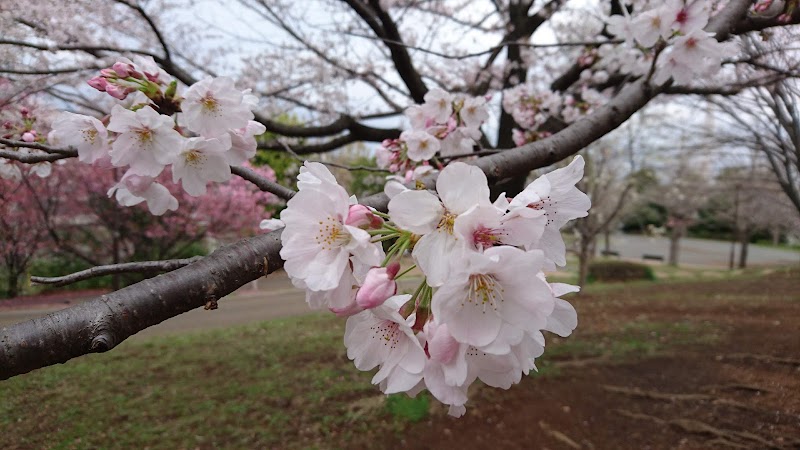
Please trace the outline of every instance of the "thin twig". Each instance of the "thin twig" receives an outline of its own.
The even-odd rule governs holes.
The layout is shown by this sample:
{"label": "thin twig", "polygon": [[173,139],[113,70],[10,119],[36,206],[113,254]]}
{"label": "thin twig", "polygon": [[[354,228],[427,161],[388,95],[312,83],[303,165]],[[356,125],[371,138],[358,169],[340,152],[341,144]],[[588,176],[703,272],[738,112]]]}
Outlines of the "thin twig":
{"label": "thin twig", "polygon": [[[31,148],[47,152],[49,154],[43,155],[37,155],[25,154],[17,152],[0,150],[0,157],[31,164],[48,161],[49,162],[78,156],[77,150],[71,149],[60,149],[37,143],[31,143],[0,138],[0,144],[6,145],[10,147],[18,147]],[[265,192],[269,192],[283,199],[289,200],[296,192],[273,182],[263,177],[251,169],[237,166],[231,166],[231,172],[254,184],[261,190]]]}
{"label": "thin twig", "polygon": [[351,166],[332,162],[320,161],[312,161],[303,158],[299,155],[287,144],[281,140],[278,141],[288,154],[301,163],[307,161],[320,163],[332,167],[340,168],[351,171],[358,170],[385,173],[390,173],[389,170],[376,167],[364,166]]}
{"label": "thin twig", "polygon": [[128,273],[142,273],[167,272],[175,270],[201,260],[203,256],[197,256],[189,258],[170,260],[135,262],[107,265],[94,267],[67,275],[58,277],[48,277],[30,276],[31,282],[38,284],[45,284],[53,286],[62,286],[97,277],[106,275]]}
{"label": "thin twig", "polygon": [[453,55],[437,51],[427,48],[416,46],[390,39],[377,36],[373,36],[350,32],[343,32],[344,35],[372,40],[378,40],[388,44],[396,45],[404,47],[408,49],[422,52],[446,59],[456,60],[460,60],[483,56],[502,49],[508,46],[514,46],[526,48],[550,48],[573,47],[598,47],[605,44],[619,44],[625,42],[621,40],[595,41],[583,41],[543,44],[537,44],[513,41],[504,42],[484,50],[460,55]]}
{"label": "thin twig", "polygon": [[44,162],[51,162],[63,159],[71,158],[72,156],[61,154],[30,154],[14,151],[0,150],[0,158],[4,158],[27,164],[34,164]]}
{"label": "thin twig", "polygon": [[285,200],[291,199],[296,193],[295,191],[272,181],[262,176],[250,168],[239,166],[231,166],[231,172],[236,175],[256,185],[262,191],[271,193]]}
{"label": "thin twig", "polygon": [[51,154],[59,154],[72,157],[76,157],[78,155],[77,151],[71,148],[58,148],[35,142],[29,142],[0,138],[0,144],[13,148],[30,148],[44,151]]}
{"label": "thin twig", "polygon": [[493,150],[489,149],[487,150],[482,150],[475,152],[464,153],[446,156],[438,157],[443,161],[451,161],[457,159],[465,158],[475,156],[479,157],[482,156],[486,156],[496,154],[503,150]]}

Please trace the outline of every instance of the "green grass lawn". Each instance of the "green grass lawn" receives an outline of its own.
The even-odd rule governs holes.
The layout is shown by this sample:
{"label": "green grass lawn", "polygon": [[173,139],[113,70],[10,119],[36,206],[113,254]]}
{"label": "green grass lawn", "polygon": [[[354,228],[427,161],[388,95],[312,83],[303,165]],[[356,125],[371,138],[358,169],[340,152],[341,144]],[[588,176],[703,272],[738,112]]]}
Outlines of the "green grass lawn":
{"label": "green grass lawn", "polygon": [[[316,314],[226,329],[128,341],[108,353],[91,355],[0,382],[0,449],[26,448],[269,448],[364,447],[378,436],[396,436],[413,423],[443,409],[425,395],[411,401],[402,395],[386,399],[370,381],[372,373],[359,372],[346,357],[342,340],[345,321],[329,315]],[[720,331],[710,324],[686,321],[666,321],[652,317],[627,319],[596,329],[582,325],[574,336],[564,340],[550,335],[545,356],[539,363],[539,376],[559,376],[559,363],[573,359],[603,357],[611,360],[653,356],[684,345],[703,344],[717,339]],[[640,288],[618,285],[597,285],[588,289],[599,305],[606,301],[611,308],[626,297],[635,301],[664,282],[655,282]]]}

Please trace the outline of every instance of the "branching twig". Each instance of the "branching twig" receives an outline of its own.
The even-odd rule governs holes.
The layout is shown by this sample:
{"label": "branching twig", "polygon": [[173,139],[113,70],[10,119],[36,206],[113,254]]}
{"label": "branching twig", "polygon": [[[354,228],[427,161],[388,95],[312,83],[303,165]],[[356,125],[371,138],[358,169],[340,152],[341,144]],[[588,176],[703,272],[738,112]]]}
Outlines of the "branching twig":
{"label": "branching twig", "polygon": [[253,170],[246,167],[238,166],[231,166],[231,172],[236,175],[254,184],[262,191],[271,193],[285,200],[291,199],[296,193],[296,192],[270,180],[262,176]]}
{"label": "branching twig", "polygon": [[[37,149],[49,153],[44,155],[40,154],[25,154],[18,152],[0,150],[0,157],[31,164],[47,161],[49,162],[78,156],[77,150],[71,149],[60,149],[37,143],[31,143],[0,138],[0,144],[6,145],[10,147],[20,147]],[[269,192],[283,199],[288,200],[296,193],[292,190],[282,186],[263,177],[253,170],[243,167],[235,166],[231,166],[231,172],[254,184],[261,190],[265,192]]]}
{"label": "branching twig", "polygon": [[332,162],[322,161],[313,161],[303,158],[299,155],[287,144],[281,140],[278,141],[286,152],[296,160],[302,163],[307,161],[312,162],[317,162],[332,167],[340,168],[345,170],[354,171],[358,170],[375,172],[386,173],[390,173],[390,171],[376,167],[364,166],[351,166]]}
{"label": "branching twig", "polygon": [[67,285],[81,281],[101,276],[108,275],[128,273],[140,273],[169,272],[201,260],[203,256],[196,256],[191,258],[170,260],[156,261],[133,262],[100,266],[95,267],[63,276],[55,277],[47,277],[31,276],[30,279],[32,283],[50,285],[55,287]]}
{"label": "branching twig", "polygon": [[0,144],[12,148],[30,148],[44,151],[51,154],[59,154],[71,157],[77,157],[77,151],[71,148],[64,149],[62,148],[58,148],[34,142],[29,142],[0,138]]}

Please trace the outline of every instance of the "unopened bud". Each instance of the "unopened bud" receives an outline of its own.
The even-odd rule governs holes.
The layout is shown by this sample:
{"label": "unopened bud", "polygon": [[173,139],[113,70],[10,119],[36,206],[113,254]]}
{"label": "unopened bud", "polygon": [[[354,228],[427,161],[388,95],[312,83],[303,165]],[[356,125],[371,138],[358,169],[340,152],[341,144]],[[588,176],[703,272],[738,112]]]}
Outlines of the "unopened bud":
{"label": "unopened bud", "polygon": [[96,76],[87,81],[90,86],[102,92],[106,91],[106,88],[108,84],[107,80],[103,77],[99,76]]}
{"label": "unopened bud", "polygon": [[357,204],[350,206],[348,215],[345,221],[346,225],[352,226],[364,229],[379,229],[383,224],[383,220],[372,212],[372,210],[364,205]]}
{"label": "unopened bud", "polygon": [[121,62],[117,62],[112,65],[112,69],[118,77],[125,78],[129,76],[131,70],[133,69],[131,65],[126,63]]}
{"label": "unopened bud", "polygon": [[386,267],[373,267],[367,273],[364,284],[358,290],[356,296],[356,302],[362,309],[370,309],[381,305],[389,298],[396,294],[397,290],[397,284],[394,280],[400,268],[399,263],[395,262]]}
{"label": "unopened bud", "polygon": [[342,308],[330,307],[329,310],[334,313],[338,317],[348,317],[359,313],[363,311],[363,308],[360,307],[357,302],[353,301],[347,306]]}
{"label": "unopened bud", "polygon": [[127,88],[112,84],[106,84],[105,91],[111,96],[120,100],[124,100],[130,92],[134,90]]}

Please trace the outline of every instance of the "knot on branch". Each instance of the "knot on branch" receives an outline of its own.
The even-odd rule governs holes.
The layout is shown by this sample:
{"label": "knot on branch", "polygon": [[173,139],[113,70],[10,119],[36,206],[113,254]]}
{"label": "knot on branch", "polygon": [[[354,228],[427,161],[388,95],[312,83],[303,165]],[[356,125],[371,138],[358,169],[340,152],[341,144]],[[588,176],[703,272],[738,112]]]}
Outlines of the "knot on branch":
{"label": "knot on branch", "polygon": [[114,325],[111,321],[113,318],[113,314],[103,313],[99,313],[91,323],[90,332],[90,336],[93,336],[91,342],[91,351],[98,353],[107,351],[115,347],[119,343],[113,331]]}
{"label": "knot on branch", "polygon": [[107,351],[114,347],[116,344],[114,337],[109,333],[102,333],[92,338],[91,348],[92,352],[96,352],[99,353]]}

